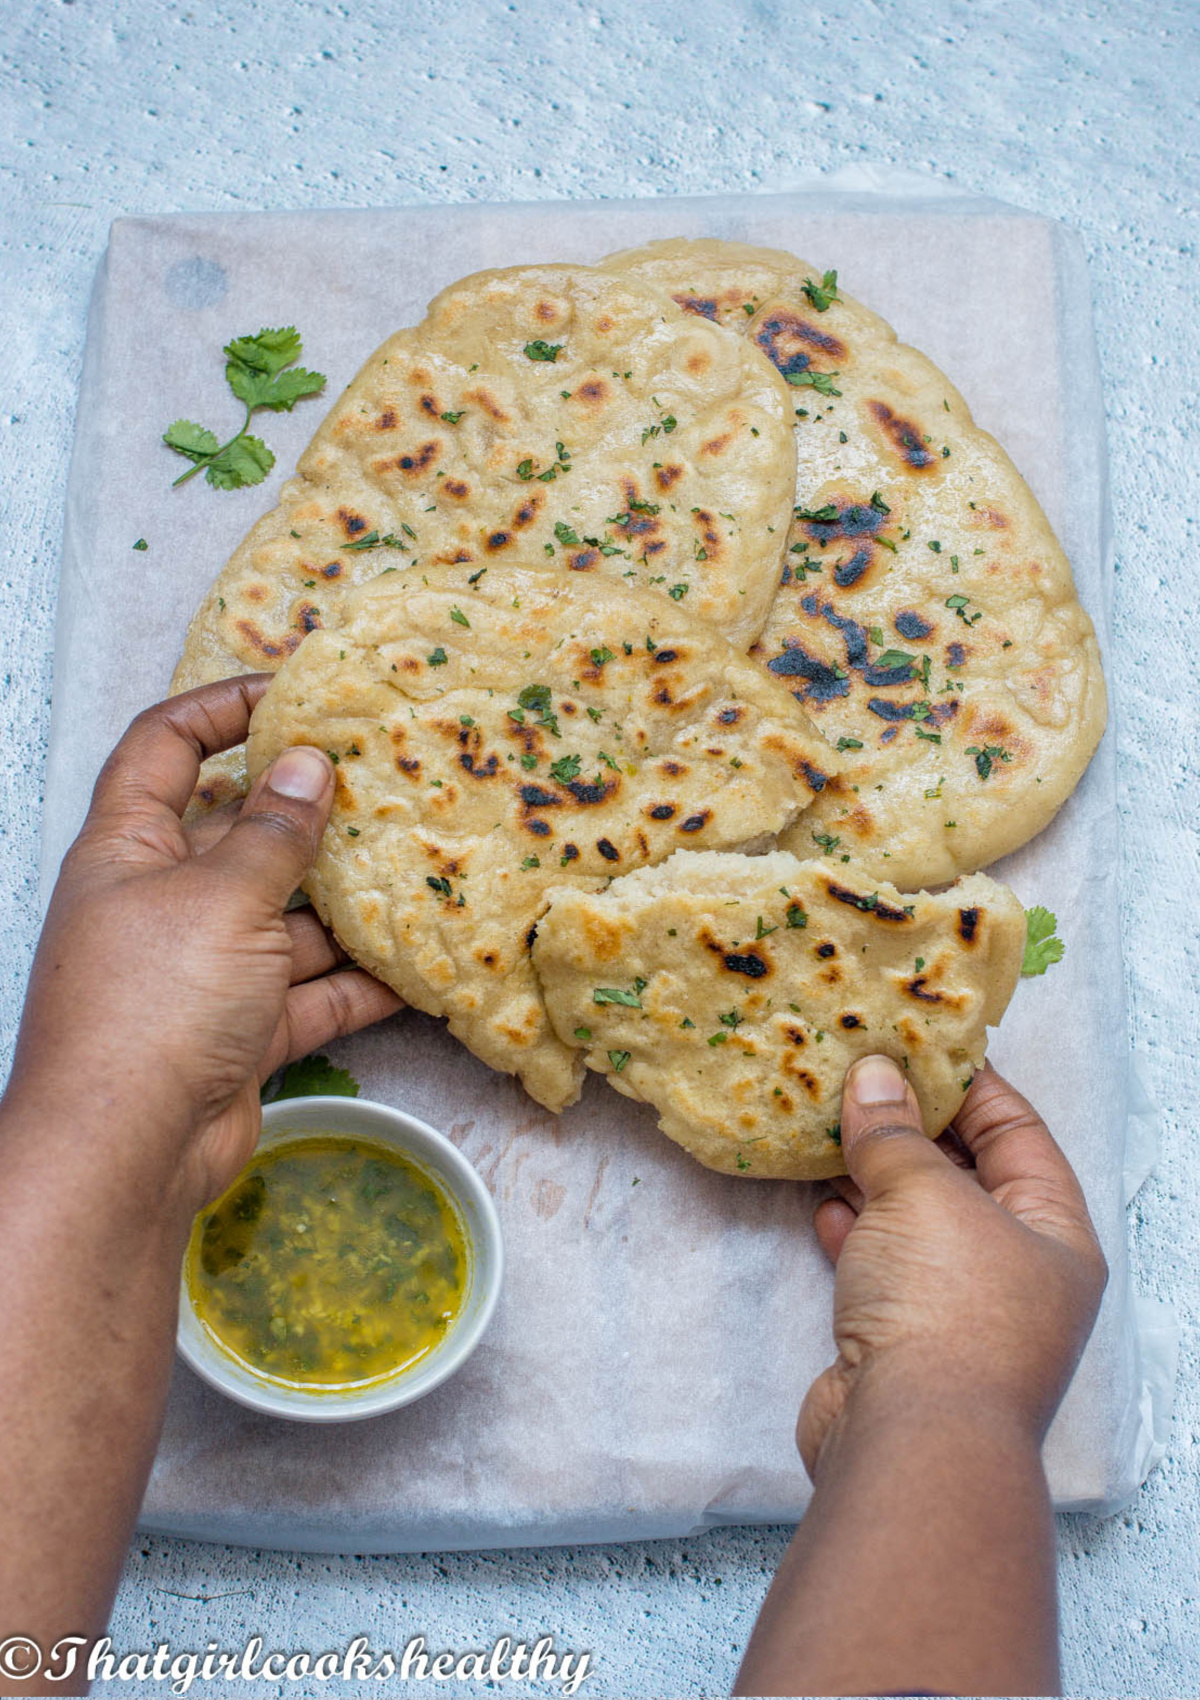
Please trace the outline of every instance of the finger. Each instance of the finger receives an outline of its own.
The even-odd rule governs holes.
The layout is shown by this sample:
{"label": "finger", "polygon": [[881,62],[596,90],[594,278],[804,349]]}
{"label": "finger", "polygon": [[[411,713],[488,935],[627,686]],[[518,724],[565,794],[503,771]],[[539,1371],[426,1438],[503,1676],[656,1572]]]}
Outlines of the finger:
{"label": "finger", "polygon": [[268,910],[280,911],[313,861],[330,812],[334,790],[334,768],[325,753],[309,746],[295,746],[284,751],[256,781],[233,828],[204,858],[205,866],[246,882],[261,895]]}
{"label": "finger", "polygon": [[243,799],[239,797],[234,801],[223,804],[185,821],[184,834],[193,857],[201,855],[221,841],[236,822],[239,815]]}
{"label": "finger", "polygon": [[841,1129],[842,1151],[850,1176],[861,1188],[868,1202],[920,1174],[943,1173],[946,1160],[925,1137],[920,1109],[915,1096],[899,1066],[887,1056],[875,1055],[858,1058],[848,1072],[843,1090]]}
{"label": "finger", "polygon": [[245,741],[251,712],[269,683],[270,675],[245,675],[204,686],[160,703],[140,714],[131,724],[101,771],[93,795],[91,817],[104,820],[167,810],[180,817],[192,793],[202,760]]}
{"label": "finger", "polygon": [[846,1238],[857,1220],[856,1211],[841,1198],[824,1199],[814,1210],[814,1226],[819,1244],[831,1262],[836,1265]]}
{"label": "finger", "polygon": [[847,1174],[831,1178],[829,1184],[833,1186],[840,1197],[846,1203],[857,1213],[861,1211],[865,1203],[865,1199],[861,1188]]}
{"label": "finger", "polygon": [[347,956],[310,908],[292,910],[284,916],[284,924],[290,937],[292,949],[291,984],[296,985],[325,974],[348,960]]}
{"label": "finger", "polygon": [[344,1037],[391,1015],[404,1006],[394,992],[360,968],[346,969],[292,988],[287,995],[285,1010],[261,1067],[261,1076],[264,1080],[288,1062],[304,1057],[335,1039]]}
{"label": "finger", "polygon": [[970,1152],[951,1126],[944,1130],[933,1143],[959,1168],[974,1174],[975,1170],[974,1160]]}
{"label": "finger", "polygon": [[952,1126],[973,1158],[979,1178],[986,1190],[1022,1219],[1041,1226],[1063,1225],[1093,1232],[1082,1190],[1070,1164],[1034,1107],[987,1063],[976,1075]]}

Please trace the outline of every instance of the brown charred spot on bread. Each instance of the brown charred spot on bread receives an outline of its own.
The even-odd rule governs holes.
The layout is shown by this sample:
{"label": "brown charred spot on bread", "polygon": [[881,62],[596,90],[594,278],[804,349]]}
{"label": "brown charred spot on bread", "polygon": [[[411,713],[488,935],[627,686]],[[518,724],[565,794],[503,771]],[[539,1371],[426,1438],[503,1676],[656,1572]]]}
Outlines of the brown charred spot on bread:
{"label": "brown charred spot on bread", "polygon": [[859,1016],[851,1012],[849,1012],[840,1016],[840,1024],[843,1029],[850,1030],[863,1028],[865,1024]]}
{"label": "brown charred spot on bread", "polygon": [[514,529],[522,529],[533,523],[537,516],[543,500],[542,494],[538,491],[523,498],[514,515],[511,523]]}
{"label": "brown charred spot on bread", "polygon": [[836,945],[830,941],[825,941],[815,947],[815,953],[819,958],[826,959],[836,956]]}
{"label": "brown charred spot on bread", "polygon": [[464,548],[460,548],[450,553],[440,553],[434,557],[435,563],[440,564],[468,564],[474,561],[475,557],[472,552]]}
{"label": "brown charred spot on bread", "polygon": [[763,956],[755,952],[723,952],[722,959],[725,968],[730,972],[745,976],[752,979],[761,979],[771,972],[770,966]]}
{"label": "brown charred spot on bread", "polygon": [[653,701],[657,704],[664,706],[671,706],[673,701],[667,681],[661,681],[653,693]]}
{"label": "brown charred spot on bread", "polygon": [[900,610],[894,615],[893,624],[898,633],[903,637],[910,640],[919,640],[930,636],[935,627],[914,610]]}
{"label": "brown charred spot on bread", "polygon": [[603,312],[598,316],[594,322],[596,330],[605,335],[616,327],[616,321],[609,313]]}
{"label": "brown charred spot on bread", "polygon": [[869,548],[859,548],[849,559],[835,564],[833,571],[834,582],[841,588],[850,588],[859,582],[872,563],[875,553]]}
{"label": "brown charred spot on bread", "polygon": [[660,648],[653,652],[652,660],[655,665],[669,664],[681,658],[686,659],[686,653],[676,649]]}
{"label": "brown charred spot on bread", "polygon": [[944,1002],[943,994],[928,989],[928,981],[926,975],[917,975],[906,982],[905,989],[912,997],[924,1002],[937,1004]]}
{"label": "brown charred spot on bread", "polygon": [[804,1046],[807,1042],[807,1035],[803,1029],[793,1023],[786,1023],[784,1029],[785,1036],[791,1044],[799,1048]]}
{"label": "brown charred spot on bread", "polygon": [[670,490],[673,486],[684,474],[684,469],[681,465],[664,464],[655,468],[655,481],[660,491],[665,492]]}
{"label": "brown charred spot on bread", "polygon": [[608,400],[609,388],[607,381],[598,376],[591,376],[578,385],[574,392],[574,398],[582,402],[591,410],[596,410]]}
{"label": "brown charred spot on bread", "polygon": [[375,429],[382,431],[394,430],[398,423],[398,417],[394,409],[389,407],[381,413],[375,423]]}
{"label": "brown charred spot on bread", "polygon": [[556,793],[548,791],[543,787],[533,782],[519,786],[518,794],[526,812],[535,809],[562,806],[562,798]]}
{"label": "brown charred spot on bread", "polygon": [[770,309],[754,331],[754,341],[785,378],[802,373],[810,367],[813,350],[834,360],[843,360],[847,354],[846,346],[836,337],[818,328],[798,312],[785,307]]}
{"label": "brown charred spot on bread", "polygon": [[578,848],[573,842],[566,842],[563,846],[562,856],[564,861],[572,861],[579,858],[580,853]]}
{"label": "brown charred spot on bread", "polygon": [[309,602],[302,602],[299,606],[296,613],[296,623],[305,635],[321,627],[320,611],[315,605]]}
{"label": "brown charred spot on bread", "polygon": [[431,417],[438,418],[442,410],[441,406],[436,397],[429,393],[425,393],[420,398],[419,404],[422,411]]}
{"label": "brown charred spot on bread", "polygon": [[952,641],[946,645],[946,658],[948,667],[957,668],[963,667],[966,659],[966,650],[964,645],[957,641]]}
{"label": "brown charred spot on bread", "polygon": [[1007,529],[1009,525],[1009,519],[998,510],[993,508],[983,509],[983,516],[986,524],[992,529]]}
{"label": "brown charred spot on bread", "polygon": [[500,765],[499,757],[494,751],[489,753],[486,761],[477,764],[474,755],[469,751],[463,751],[459,756],[459,763],[467,773],[475,779],[484,780],[491,778],[499,771]]}
{"label": "brown charred spot on bread", "polygon": [[554,322],[558,316],[559,310],[553,302],[542,300],[537,303],[534,309],[535,316],[544,324]]}
{"label": "brown charred spot on bread", "polygon": [[671,777],[681,777],[688,771],[685,765],[671,759],[665,759],[659,765],[659,772]]}
{"label": "brown charred spot on bread", "polygon": [[686,293],[672,295],[672,299],[685,311],[714,322],[718,320],[718,301],[711,297],[703,297]]}
{"label": "brown charred spot on bread", "polygon": [[580,806],[589,807],[603,803],[617,789],[618,781],[614,779],[607,781],[599,781],[593,782],[577,780],[566,781],[565,788]]}
{"label": "brown charred spot on bread", "polygon": [[570,570],[579,572],[588,571],[597,565],[601,558],[598,549],[586,547],[579,549],[571,550],[568,554],[567,563]]}
{"label": "brown charred spot on bread", "polygon": [[368,529],[368,523],[366,519],[350,510],[344,507],[337,509],[337,517],[349,537],[353,538]]}
{"label": "brown charred spot on bread", "polygon": [[745,709],[734,706],[726,706],[718,711],[716,718],[720,725],[735,725],[744,717]]}
{"label": "brown charred spot on bread", "polygon": [[915,470],[925,470],[935,464],[935,457],[918,426],[896,414],[887,403],[877,400],[868,401],[868,407],[885,437],[907,466]]}
{"label": "brown charred spot on bread", "polygon": [[396,756],[396,767],[410,777],[418,777],[421,771],[421,763],[419,758],[406,756],[402,754]]}
{"label": "brown charred spot on bread", "polygon": [[649,806],[646,812],[651,819],[658,821],[670,820],[676,814],[676,805],[669,803],[662,803]]}
{"label": "brown charred spot on bread", "polygon": [[534,922],[527,930],[525,937],[525,948],[527,952],[531,951],[537,936],[537,922]]}
{"label": "brown charred spot on bread", "polygon": [[464,400],[477,406],[498,423],[508,423],[511,419],[498,400],[485,387],[480,386],[464,393]]}
{"label": "brown charred spot on bread", "polygon": [[485,542],[485,547],[491,552],[497,552],[512,545],[513,539],[509,532],[502,530],[498,530],[488,535]]}
{"label": "brown charred spot on bread", "polygon": [[258,604],[266,601],[270,593],[267,586],[260,583],[254,583],[244,587],[242,592],[243,598],[247,601]]}
{"label": "brown charred spot on bread", "polygon": [[980,910],[976,907],[959,909],[958,930],[964,942],[969,945],[973,943],[976,937],[980,916]]}
{"label": "brown charred spot on bread", "polygon": [[548,822],[536,817],[525,818],[523,825],[533,834],[540,837],[550,836],[551,828]]}
{"label": "brown charred spot on bread", "polygon": [[435,440],[429,440],[416,449],[398,456],[393,463],[396,469],[410,477],[416,478],[423,474],[438,459],[440,444]]}
{"label": "brown charred spot on bread", "polygon": [[798,763],[796,769],[797,773],[814,793],[822,792],[828,782],[828,776],[822,772],[807,760],[802,758]]}
{"label": "brown charred spot on bread", "polygon": [[874,893],[863,894],[842,885],[828,877],[824,882],[829,895],[837,900],[883,921],[903,923],[911,919],[906,910],[898,908],[883,901]]}
{"label": "brown charred spot on bread", "polygon": [[254,653],[256,658],[263,662],[277,661],[294,652],[299,640],[291,633],[278,644],[269,642],[254,623],[245,619],[236,622],[236,629],[244,641]]}
{"label": "brown charred spot on bread", "polygon": [[701,444],[700,453],[714,457],[722,455],[729,447],[734,440],[734,433],[728,431]]}
{"label": "brown charred spot on bread", "polygon": [[455,499],[463,500],[470,496],[470,487],[463,479],[451,478],[444,481],[441,487],[443,493]]}
{"label": "brown charred spot on bread", "polygon": [[680,824],[678,830],[684,833],[692,833],[702,830],[711,817],[711,810],[703,810],[687,817]]}
{"label": "brown charred spot on bread", "polygon": [[596,848],[600,855],[608,861],[613,862],[620,860],[620,852],[607,837],[603,837],[596,841]]}
{"label": "brown charred spot on bread", "polygon": [[484,966],[488,968],[493,968],[497,965],[498,959],[494,951],[488,950],[481,951],[477,949],[474,953],[476,959]]}
{"label": "brown charred spot on bread", "polygon": [[341,575],[343,568],[341,561],[334,561],[329,563],[324,567],[320,569],[322,575],[327,579],[335,579]]}
{"label": "brown charred spot on bread", "polygon": [[690,374],[697,377],[702,376],[713,364],[712,355],[708,347],[695,347],[687,354],[685,362],[686,368]]}
{"label": "brown charred spot on bread", "polygon": [[926,718],[926,725],[935,729],[941,729],[959,713],[960,703],[957,697],[946,701],[932,705]]}

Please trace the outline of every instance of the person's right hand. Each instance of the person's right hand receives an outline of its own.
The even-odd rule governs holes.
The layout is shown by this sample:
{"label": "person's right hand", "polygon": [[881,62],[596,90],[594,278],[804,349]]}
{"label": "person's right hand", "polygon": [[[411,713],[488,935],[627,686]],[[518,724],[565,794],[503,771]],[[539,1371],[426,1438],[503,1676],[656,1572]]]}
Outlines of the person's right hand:
{"label": "person's right hand", "polygon": [[806,1467],[814,1479],[822,1451],[858,1385],[896,1376],[895,1386],[944,1393],[948,1403],[999,1401],[1039,1443],[1064,1393],[1095,1319],[1108,1274],[1077,1178],[1034,1108],[988,1065],[978,1073],[953,1124],[949,1150],[926,1140],[915,1096],[895,1062],[877,1055],[860,1059],[848,1073],[843,1095],[842,1143],[850,1179],[836,1184],[842,1196],[819,1204],[815,1220],[820,1242],[837,1267],[834,1303],[835,1362],[813,1383],[803,1403],[796,1436]]}

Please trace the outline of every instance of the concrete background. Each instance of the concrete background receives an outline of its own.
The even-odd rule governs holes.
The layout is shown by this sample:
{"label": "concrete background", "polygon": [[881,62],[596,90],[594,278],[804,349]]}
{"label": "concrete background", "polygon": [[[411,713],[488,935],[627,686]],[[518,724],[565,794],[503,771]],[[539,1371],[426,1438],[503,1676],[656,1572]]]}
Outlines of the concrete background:
{"label": "concrete background", "polygon": [[[1062,1519],[1060,1543],[1066,1686],[1077,1695],[1193,1695],[1200,1691],[1196,1327],[1198,1303],[1193,1035],[1196,1026],[1195,595],[1195,382],[1200,363],[1195,313],[1197,10],[1188,4],[1012,0],[831,0],[813,7],[759,0],[495,4],[213,0],[7,0],[0,23],[1,526],[0,877],[8,949],[0,966],[0,1061],[6,1068],[37,924],[35,874],[63,494],[89,287],[112,217],[128,212],[640,195],[782,188],[800,174],[874,160],[929,173],[1077,224],[1089,251],[1106,382],[1119,556],[1113,678],[1120,703],[1125,945],[1132,1034],[1165,1117],[1164,1160],[1130,1212],[1135,1283],[1176,1303],[1185,1330],[1171,1454],[1128,1512],[1112,1520]],[[238,1647],[256,1630],[275,1648],[340,1648],[361,1631],[380,1649],[422,1632],[433,1649],[488,1646],[503,1633],[591,1651],[595,1669],[582,1692],[605,1696],[708,1695],[725,1690],[787,1532],[727,1531],[695,1540],[632,1547],[386,1559],[299,1557],[155,1540],[134,1545],[114,1617],[117,1646]]]}

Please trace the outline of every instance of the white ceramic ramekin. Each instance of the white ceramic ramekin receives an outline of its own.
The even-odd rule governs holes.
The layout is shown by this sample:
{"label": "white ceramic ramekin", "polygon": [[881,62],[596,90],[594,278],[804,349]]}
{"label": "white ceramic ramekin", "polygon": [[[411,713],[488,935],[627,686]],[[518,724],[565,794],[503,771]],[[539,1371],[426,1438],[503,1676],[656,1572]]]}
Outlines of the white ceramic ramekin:
{"label": "white ceramic ramekin", "polygon": [[467,1248],[467,1283],[460,1311],[443,1338],[415,1368],[358,1390],[287,1387],[256,1374],[227,1352],[197,1317],[183,1276],[177,1344],[181,1356],[201,1378],[240,1404],[270,1415],[308,1422],[348,1421],[378,1415],[419,1399],[452,1375],[470,1355],[490,1321],[502,1286],[504,1256],[500,1227],[493,1201],[478,1173],[448,1138],[427,1124],[399,1110],[374,1101],[335,1095],[282,1100],[264,1106],[260,1150],[296,1137],[323,1134],[372,1140],[393,1147],[438,1182],[458,1212]]}

